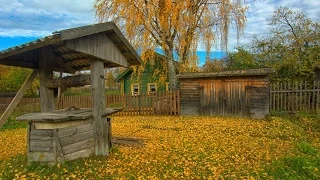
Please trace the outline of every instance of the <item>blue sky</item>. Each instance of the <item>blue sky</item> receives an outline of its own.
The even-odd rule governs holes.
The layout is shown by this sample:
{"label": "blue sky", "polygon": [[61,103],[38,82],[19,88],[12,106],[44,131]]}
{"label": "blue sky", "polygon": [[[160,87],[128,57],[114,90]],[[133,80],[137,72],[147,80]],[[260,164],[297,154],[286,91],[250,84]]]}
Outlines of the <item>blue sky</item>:
{"label": "blue sky", "polygon": [[[55,31],[89,24],[96,23],[95,14],[93,8],[94,0],[79,0],[77,1],[71,0],[0,0],[0,50],[31,41],[51,34]],[[247,22],[244,34],[240,39],[239,45],[248,45],[250,42],[253,35],[262,36],[266,35],[270,28],[266,20],[274,11],[278,6],[285,6],[297,10],[304,11],[312,18],[316,18],[319,14],[320,0],[246,0],[246,4],[250,7],[247,13]],[[235,30],[231,29],[229,37],[229,51],[234,51],[237,43]],[[220,57],[224,55],[217,44],[212,50],[211,57]],[[200,45],[198,54],[200,59],[200,64],[203,63],[206,55],[202,47]]]}

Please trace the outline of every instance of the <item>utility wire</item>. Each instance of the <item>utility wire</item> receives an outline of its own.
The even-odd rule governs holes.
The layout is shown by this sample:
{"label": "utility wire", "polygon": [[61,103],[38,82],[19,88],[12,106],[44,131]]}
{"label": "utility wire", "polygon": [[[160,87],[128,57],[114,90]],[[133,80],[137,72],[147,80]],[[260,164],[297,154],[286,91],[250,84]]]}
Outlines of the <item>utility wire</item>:
{"label": "utility wire", "polygon": [[[2,14],[0,10],[0,13],[3,15],[7,17],[12,21],[21,27],[26,30],[31,30],[29,29],[36,31],[35,29],[26,22],[20,18],[16,16],[12,13],[4,8],[4,7],[0,5],[0,9],[1,8],[3,13]],[[21,22],[16,21],[18,20]],[[28,26],[25,26],[26,25]]]}

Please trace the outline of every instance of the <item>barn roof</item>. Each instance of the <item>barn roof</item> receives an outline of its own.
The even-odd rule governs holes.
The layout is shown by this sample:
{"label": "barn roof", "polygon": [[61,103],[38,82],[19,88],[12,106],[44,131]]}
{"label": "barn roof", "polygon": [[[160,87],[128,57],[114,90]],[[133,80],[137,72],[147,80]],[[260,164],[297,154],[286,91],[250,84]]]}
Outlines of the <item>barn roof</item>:
{"label": "barn roof", "polygon": [[176,76],[180,79],[199,78],[221,77],[240,76],[266,76],[273,73],[274,72],[272,69],[268,68],[263,68],[261,69],[255,69],[239,70],[235,70],[216,72],[201,72],[185,73],[181,73]]}
{"label": "barn roof", "polygon": [[[102,23],[90,25],[54,32],[53,35],[49,36],[27,43],[4,50],[0,52],[0,64],[20,67],[37,69],[39,66],[40,52],[43,47],[50,47],[52,50],[54,62],[54,71],[61,71],[69,73],[73,73],[76,71],[89,69],[90,65],[90,59],[97,59],[103,61],[105,67],[118,67],[120,66],[129,67],[133,65],[138,65],[142,62],[139,56],[118,28],[113,22]],[[112,52],[108,51],[112,48]]]}

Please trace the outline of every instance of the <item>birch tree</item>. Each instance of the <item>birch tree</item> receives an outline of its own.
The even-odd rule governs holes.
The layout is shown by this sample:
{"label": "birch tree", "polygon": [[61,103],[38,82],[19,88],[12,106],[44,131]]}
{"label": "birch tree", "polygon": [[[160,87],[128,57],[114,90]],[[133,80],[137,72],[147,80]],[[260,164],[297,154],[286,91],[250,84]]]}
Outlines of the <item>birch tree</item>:
{"label": "birch tree", "polygon": [[[246,20],[245,13],[247,8],[244,4],[243,0],[95,0],[95,7],[96,15],[100,22],[107,21],[115,21],[135,48],[141,50],[143,55],[148,50],[162,49],[167,59],[167,68],[165,68],[168,72],[170,87],[173,90],[178,88],[178,79],[177,81],[174,59],[180,63],[179,71],[192,71],[196,69],[197,61],[196,51],[199,45],[203,45],[208,53],[214,44],[219,42],[225,50],[228,44],[228,37],[230,26],[233,24],[237,32],[238,38],[243,30]],[[145,61],[149,58],[142,55],[142,59]]]}

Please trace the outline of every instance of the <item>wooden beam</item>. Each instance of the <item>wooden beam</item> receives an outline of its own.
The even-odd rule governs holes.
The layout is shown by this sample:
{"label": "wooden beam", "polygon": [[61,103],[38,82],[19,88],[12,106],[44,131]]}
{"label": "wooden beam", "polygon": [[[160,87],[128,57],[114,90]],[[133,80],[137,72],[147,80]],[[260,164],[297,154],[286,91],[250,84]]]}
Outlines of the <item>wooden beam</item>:
{"label": "wooden beam", "polygon": [[75,87],[87,85],[90,85],[90,75],[79,75],[75,76],[70,76],[62,78],[54,79],[50,79],[46,81],[46,86],[51,89],[60,87],[64,88]]}
{"label": "wooden beam", "polygon": [[53,89],[51,89],[47,88],[45,82],[53,78],[53,63],[54,55],[52,51],[52,47],[48,46],[43,48],[42,48],[40,52],[39,63],[40,75],[39,73],[40,81],[40,104],[41,110],[42,112],[46,112],[51,111],[55,109],[54,98],[54,93]]}
{"label": "wooden beam", "polygon": [[105,118],[101,118],[104,113],[106,108],[105,93],[105,89],[104,66],[103,62],[96,60],[92,60],[91,62],[90,60],[91,80],[92,103],[93,126],[94,135],[95,149],[95,155],[107,155],[109,154],[109,150],[110,148],[108,140],[109,140],[109,136],[108,132],[109,130],[108,123]]}
{"label": "wooden beam", "polygon": [[40,48],[57,43],[61,42],[59,36],[49,36],[51,37],[47,37],[42,40],[39,40],[34,42],[30,42],[17,47],[18,48],[12,48],[14,49],[7,52],[2,54],[2,56],[0,53],[0,59],[1,59],[12,56],[19,54],[21,54],[25,52],[39,48]]}
{"label": "wooden beam", "polygon": [[37,64],[27,62],[21,61],[11,60],[7,59],[9,60],[0,60],[0,64],[11,66],[21,67],[26,68],[37,69],[39,68]]}
{"label": "wooden beam", "polygon": [[14,98],[5,111],[2,115],[0,119],[0,129],[3,126],[11,114],[22,98],[27,89],[29,89],[30,88],[33,81],[36,77],[37,76],[39,71],[36,69],[34,70],[33,71],[31,75],[30,75],[22,86],[21,88]]}

